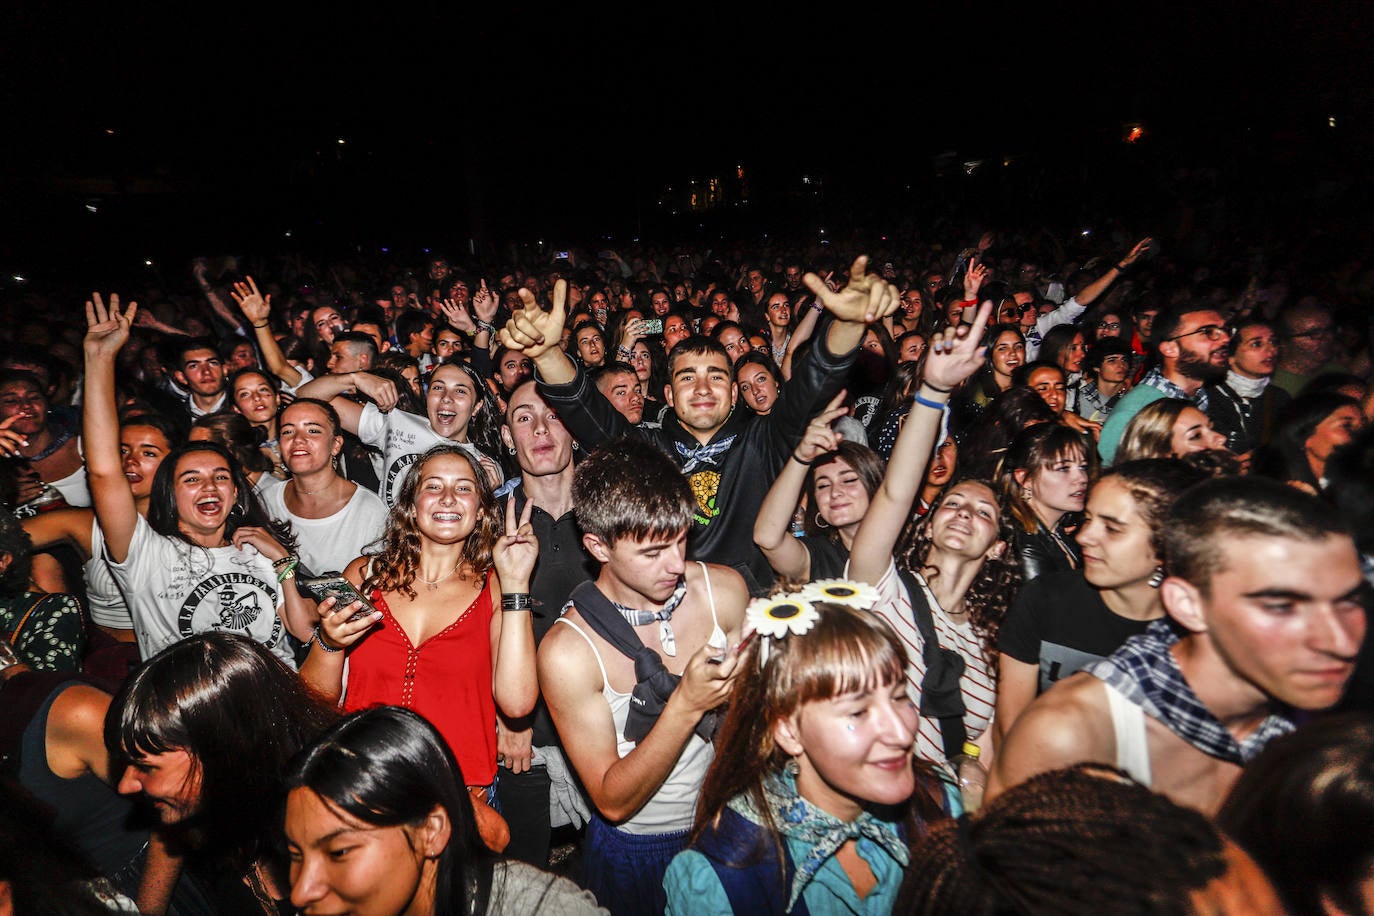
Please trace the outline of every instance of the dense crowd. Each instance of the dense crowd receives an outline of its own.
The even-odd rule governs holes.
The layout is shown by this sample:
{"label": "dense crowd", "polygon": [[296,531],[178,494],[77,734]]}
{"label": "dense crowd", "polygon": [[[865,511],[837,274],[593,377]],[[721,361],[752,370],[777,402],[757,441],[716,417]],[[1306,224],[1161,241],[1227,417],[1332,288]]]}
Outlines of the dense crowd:
{"label": "dense crowd", "polygon": [[866,254],[812,249],[563,251],[539,263],[480,263],[200,259],[184,288],[91,294],[82,313],[34,299],[44,319],[16,321],[0,370],[0,676],[0,902],[17,912],[280,913],[1374,913],[1374,667],[1363,644],[1374,571],[1374,416],[1369,311],[1374,274],[1352,263],[1301,276],[1239,253],[1205,268],[1173,257],[1154,239],[1115,238],[1065,251],[1047,234],[988,234]]}

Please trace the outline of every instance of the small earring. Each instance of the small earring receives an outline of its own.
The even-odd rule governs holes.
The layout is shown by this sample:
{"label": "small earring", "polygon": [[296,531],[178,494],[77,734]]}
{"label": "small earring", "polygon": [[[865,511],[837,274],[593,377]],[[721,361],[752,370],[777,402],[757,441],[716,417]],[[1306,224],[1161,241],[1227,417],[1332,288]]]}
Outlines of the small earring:
{"label": "small earring", "polygon": [[818,511],[815,517],[815,523],[818,528],[825,528],[830,527],[823,519],[820,513]]}
{"label": "small earring", "polygon": [[795,758],[789,758],[784,765],[783,770],[789,776],[795,779],[800,773],[800,766],[798,762]]}
{"label": "small earring", "polygon": [[508,450],[508,454],[512,455],[512,456],[516,454],[516,449],[513,447],[509,447]]}
{"label": "small earring", "polygon": [[1033,492],[1030,486],[1023,486],[1021,494],[1022,499],[1028,501],[1033,497]]}
{"label": "small earring", "polygon": [[1147,583],[1149,587],[1158,589],[1166,577],[1165,571],[1162,566],[1157,566],[1148,578]]}

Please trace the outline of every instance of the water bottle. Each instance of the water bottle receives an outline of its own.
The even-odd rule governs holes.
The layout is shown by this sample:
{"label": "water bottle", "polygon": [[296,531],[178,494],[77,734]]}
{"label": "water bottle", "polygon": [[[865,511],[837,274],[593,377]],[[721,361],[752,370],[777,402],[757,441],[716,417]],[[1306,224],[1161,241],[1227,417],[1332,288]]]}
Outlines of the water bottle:
{"label": "water bottle", "polygon": [[971,814],[981,807],[988,778],[987,771],[979,761],[980,751],[978,746],[970,742],[965,742],[962,748],[963,753],[955,757],[951,762],[955,768],[964,811]]}

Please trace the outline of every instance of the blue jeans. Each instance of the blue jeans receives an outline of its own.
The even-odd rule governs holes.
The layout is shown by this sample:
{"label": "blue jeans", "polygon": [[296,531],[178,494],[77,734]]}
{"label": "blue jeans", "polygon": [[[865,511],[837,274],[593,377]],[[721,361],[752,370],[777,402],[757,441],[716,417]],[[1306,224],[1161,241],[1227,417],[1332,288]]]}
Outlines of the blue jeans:
{"label": "blue jeans", "polygon": [[584,848],[584,886],[592,891],[600,905],[609,909],[613,916],[659,916],[666,909],[666,896],[662,881],[673,856],[685,848],[688,832],[683,831],[666,834],[640,835],[625,833],[608,824],[594,811],[588,826]]}

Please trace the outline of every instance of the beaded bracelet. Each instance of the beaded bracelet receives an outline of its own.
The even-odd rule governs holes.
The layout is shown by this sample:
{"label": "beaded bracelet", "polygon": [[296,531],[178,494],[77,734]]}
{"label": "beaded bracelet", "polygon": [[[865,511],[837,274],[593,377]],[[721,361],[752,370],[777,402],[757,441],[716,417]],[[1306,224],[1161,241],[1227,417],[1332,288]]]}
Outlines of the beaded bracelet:
{"label": "beaded bracelet", "polygon": [[314,641],[319,645],[322,650],[328,653],[335,653],[343,651],[345,647],[331,647],[325,643],[321,635],[321,628],[317,624],[313,636]]}
{"label": "beaded bracelet", "polygon": [[288,580],[294,578],[296,568],[299,562],[298,558],[294,556],[289,556],[273,563],[273,568],[277,575],[277,580],[279,584]]}

